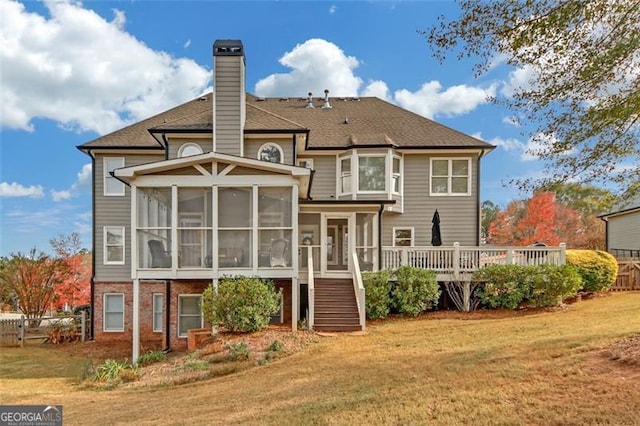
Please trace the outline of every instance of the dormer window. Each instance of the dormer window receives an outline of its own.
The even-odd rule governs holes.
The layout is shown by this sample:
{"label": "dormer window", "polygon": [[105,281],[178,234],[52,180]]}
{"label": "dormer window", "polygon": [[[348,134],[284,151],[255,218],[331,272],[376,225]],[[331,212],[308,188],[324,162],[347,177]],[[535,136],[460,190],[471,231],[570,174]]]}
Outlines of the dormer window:
{"label": "dormer window", "polygon": [[258,151],[258,159],[263,161],[267,161],[275,163],[282,163],[284,158],[283,152],[281,147],[277,144],[273,143],[267,143],[262,145]]}
{"label": "dormer window", "polygon": [[193,143],[184,143],[180,148],[178,152],[178,157],[184,157],[196,155],[204,153],[203,152],[202,148],[200,145]]}

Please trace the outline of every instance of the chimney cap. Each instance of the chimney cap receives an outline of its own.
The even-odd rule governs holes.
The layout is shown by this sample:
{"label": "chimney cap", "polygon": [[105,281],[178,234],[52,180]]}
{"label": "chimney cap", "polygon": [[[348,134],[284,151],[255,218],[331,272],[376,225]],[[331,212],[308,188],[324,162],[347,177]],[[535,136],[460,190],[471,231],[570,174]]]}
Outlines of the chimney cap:
{"label": "chimney cap", "polygon": [[238,40],[225,39],[223,40],[216,40],[213,45],[213,56],[244,56],[244,51],[242,41]]}

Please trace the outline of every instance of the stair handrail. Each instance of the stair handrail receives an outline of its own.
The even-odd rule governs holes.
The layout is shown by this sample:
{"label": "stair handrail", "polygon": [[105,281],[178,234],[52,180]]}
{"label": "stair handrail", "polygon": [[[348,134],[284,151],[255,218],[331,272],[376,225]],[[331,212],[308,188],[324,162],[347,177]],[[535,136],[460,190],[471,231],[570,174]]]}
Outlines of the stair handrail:
{"label": "stair handrail", "polygon": [[354,291],[356,296],[357,308],[358,308],[360,327],[363,332],[366,328],[366,321],[365,298],[365,291],[362,279],[357,252],[353,251],[351,254],[352,264],[352,270]]}
{"label": "stair handrail", "polygon": [[312,331],[314,324],[314,304],[315,306],[314,295],[315,291],[314,276],[313,253],[313,249],[309,246],[307,247],[307,251],[308,279],[308,316],[307,321],[308,329]]}

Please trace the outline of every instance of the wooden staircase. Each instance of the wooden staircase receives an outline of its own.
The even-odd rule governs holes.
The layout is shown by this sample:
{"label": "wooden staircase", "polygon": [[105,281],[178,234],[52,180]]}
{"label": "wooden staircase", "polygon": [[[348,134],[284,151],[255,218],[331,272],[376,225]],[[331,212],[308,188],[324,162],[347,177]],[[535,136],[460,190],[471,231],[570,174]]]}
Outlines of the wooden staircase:
{"label": "wooden staircase", "polygon": [[353,287],[353,281],[350,279],[338,279],[316,278],[315,283],[314,329],[318,331],[361,331],[357,303]]}

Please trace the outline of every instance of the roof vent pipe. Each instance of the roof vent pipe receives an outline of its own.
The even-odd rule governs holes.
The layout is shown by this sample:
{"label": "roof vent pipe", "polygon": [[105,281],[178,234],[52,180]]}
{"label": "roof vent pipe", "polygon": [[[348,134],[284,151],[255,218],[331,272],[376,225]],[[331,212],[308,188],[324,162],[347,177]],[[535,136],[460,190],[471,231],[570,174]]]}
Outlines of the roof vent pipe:
{"label": "roof vent pipe", "polygon": [[328,109],[332,108],[332,107],[329,102],[329,91],[330,90],[326,89],[324,91],[325,96],[324,98],[324,102],[322,106],[322,109]]}
{"label": "roof vent pipe", "polygon": [[312,109],[315,108],[313,104],[312,92],[309,92],[308,95],[306,108],[308,109]]}

